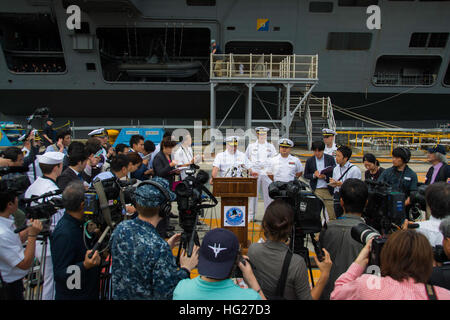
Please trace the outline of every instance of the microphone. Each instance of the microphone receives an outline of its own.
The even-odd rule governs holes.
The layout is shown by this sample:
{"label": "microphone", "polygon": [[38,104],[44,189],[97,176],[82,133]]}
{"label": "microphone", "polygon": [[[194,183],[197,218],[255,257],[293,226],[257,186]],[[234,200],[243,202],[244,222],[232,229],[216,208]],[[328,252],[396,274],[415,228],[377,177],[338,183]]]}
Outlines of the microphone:
{"label": "microphone", "polygon": [[22,203],[27,204],[34,202],[36,200],[49,197],[52,196],[58,195],[62,193],[63,191],[60,189],[52,191],[46,193],[39,196],[32,196],[31,198],[25,199],[22,200]]}

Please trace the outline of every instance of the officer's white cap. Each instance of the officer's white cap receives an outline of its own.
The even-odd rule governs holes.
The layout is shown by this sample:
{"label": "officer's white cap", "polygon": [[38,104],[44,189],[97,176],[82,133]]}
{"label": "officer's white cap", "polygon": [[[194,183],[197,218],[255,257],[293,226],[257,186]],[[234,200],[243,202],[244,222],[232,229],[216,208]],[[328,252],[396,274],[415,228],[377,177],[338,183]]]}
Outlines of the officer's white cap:
{"label": "officer's white cap", "polygon": [[291,140],[286,138],[281,138],[279,142],[279,146],[284,147],[293,147],[294,145],[294,144]]}
{"label": "officer's white cap", "polygon": [[216,42],[215,38],[214,40],[213,38],[211,41],[211,44]]}
{"label": "officer's white cap", "polygon": [[329,136],[330,135],[336,135],[336,132],[334,130],[326,128],[322,129],[322,134],[325,135]]}
{"label": "officer's white cap", "polygon": [[233,142],[236,146],[238,144],[239,138],[238,136],[229,136],[231,137],[227,137],[225,140],[225,142],[229,144],[233,144]]}
{"label": "officer's white cap", "polygon": [[107,134],[106,130],[103,128],[99,128],[101,129],[97,129],[92,131],[87,135],[90,136],[106,136]]}
{"label": "officer's white cap", "polygon": [[256,133],[259,134],[263,133],[263,134],[268,132],[270,129],[266,127],[258,127],[256,128],[255,129]]}
{"label": "officer's white cap", "polygon": [[64,158],[64,154],[60,152],[47,152],[42,155],[37,155],[36,158],[37,158],[39,163],[52,165],[53,164],[57,164],[62,163]]}

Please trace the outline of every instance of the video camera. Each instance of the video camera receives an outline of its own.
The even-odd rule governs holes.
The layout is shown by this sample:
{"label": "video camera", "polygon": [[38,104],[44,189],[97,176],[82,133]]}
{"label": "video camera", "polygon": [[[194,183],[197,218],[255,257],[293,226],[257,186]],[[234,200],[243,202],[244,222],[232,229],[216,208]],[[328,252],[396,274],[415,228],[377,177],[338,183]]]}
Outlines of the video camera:
{"label": "video camera", "polygon": [[131,186],[137,181],[134,180],[130,182],[120,180],[113,176],[112,178],[101,180],[100,179],[93,181],[92,186],[85,192],[85,200],[84,211],[86,219],[93,222],[103,230],[108,226],[112,228],[123,220],[125,207],[125,203],[130,203],[135,204],[135,187]]}
{"label": "video camera", "polygon": [[417,191],[412,191],[410,194],[410,200],[411,206],[410,213],[412,216],[412,218],[417,219],[420,215],[420,211],[425,211],[426,209],[426,202],[425,195],[428,185],[422,184],[420,184]]}
{"label": "video camera", "polygon": [[278,181],[274,182],[269,185],[269,196],[273,199],[281,198],[287,202],[293,209],[295,213],[294,222],[301,230],[305,234],[319,233],[322,229],[321,214],[324,207],[322,200],[311,191],[307,190],[308,185],[298,180],[294,180],[290,182],[282,182]]}
{"label": "video camera", "polygon": [[[37,196],[32,196],[31,198],[23,199],[19,200],[25,207],[26,218],[35,220],[38,219],[43,223],[43,229],[40,234],[48,236],[51,223],[51,217],[59,211],[59,210],[64,208],[62,198],[56,196],[61,194],[63,190],[56,190]],[[28,227],[26,224],[19,228],[14,231],[16,233],[20,232]]]}
{"label": "video camera", "polygon": [[[192,163],[189,168],[185,170],[186,175],[185,179],[178,184],[175,189],[179,214],[179,222],[180,226],[183,230],[181,237],[177,258],[177,262],[179,262],[180,254],[182,248],[186,249],[187,254],[190,258],[195,244],[200,245],[198,236],[196,230],[199,215],[203,217],[203,210],[209,208],[215,207],[218,203],[217,199],[212,194],[205,186],[209,179],[209,174],[200,169],[196,175],[195,174],[200,167]],[[213,203],[204,204],[205,201],[213,201]],[[204,193],[208,196],[206,197],[202,194]]]}
{"label": "video camera", "polygon": [[390,232],[393,224],[400,226],[406,218],[406,213],[404,204],[405,202],[405,194],[400,192],[393,191],[390,185],[380,182],[369,180],[364,181],[368,186],[368,202],[364,213],[364,217],[368,223],[370,225],[384,234]]}
{"label": "video camera", "polygon": [[[211,208],[217,205],[217,200],[205,186],[209,179],[209,174],[201,169],[195,176],[196,170],[200,168],[196,164],[191,164],[189,169],[185,170],[186,178],[177,185],[175,189],[175,192],[177,196],[177,201],[179,213],[179,219],[180,225],[183,230],[192,231],[196,225],[195,221],[198,214],[202,214],[204,208]],[[209,199],[213,200],[214,204],[202,204],[204,201],[203,192],[208,195]]]}
{"label": "video camera", "polygon": [[28,171],[28,168],[24,167],[0,167],[0,174],[2,181],[6,182],[7,190],[13,192],[18,196],[24,193],[30,185],[29,179],[27,175],[13,175],[9,176],[10,174],[19,173],[24,173]]}
{"label": "video camera", "polygon": [[296,253],[300,254],[306,259],[309,251],[304,246],[304,237],[309,234],[317,256],[319,260],[323,260],[323,253],[320,247],[320,244],[315,241],[313,234],[318,233],[322,230],[322,223],[321,214],[324,208],[323,201],[308,189],[308,185],[298,180],[294,180],[290,182],[282,182],[278,181],[274,182],[269,185],[269,196],[273,199],[282,199],[288,203],[294,210],[294,223],[292,240],[290,244],[292,250]]}

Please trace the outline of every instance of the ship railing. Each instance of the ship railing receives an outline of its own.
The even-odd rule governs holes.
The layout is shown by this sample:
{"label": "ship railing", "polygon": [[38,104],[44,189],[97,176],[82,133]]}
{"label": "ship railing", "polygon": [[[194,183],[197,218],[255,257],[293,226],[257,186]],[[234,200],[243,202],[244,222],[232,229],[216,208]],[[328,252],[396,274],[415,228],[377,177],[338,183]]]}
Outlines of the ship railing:
{"label": "ship railing", "polygon": [[327,100],[327,118],[328,128],[334,130],[335,132],[336,128],[336,123],[334,118],[333,105],[332,105],[330,97],[327,97],[326,102]]}
{"label": "ship railing", "polygon": [[406,75],[398,73],[375,73],[373,77],[373,82],[375,85],[390,86],[416,86],[414,85],[423,86],[429,86],[434,84],[437,78],[437,74],[410,74]]}
{"label": "ship railing", "polygon": [[307,104],[305,110],[305,124],[306,132],[307,136],[308,150],[310,150],[312,145],[312,122],[309,104]]}
{"label": "ship railing", "polygon": [[283,55],[263,54],[259,55],[249,54],[243,55],[242,54],[211,54],[210,62],[210,79],[228,79],[232,78],[251,79],[312,79],[317,80],[318,76],[318,55]]}

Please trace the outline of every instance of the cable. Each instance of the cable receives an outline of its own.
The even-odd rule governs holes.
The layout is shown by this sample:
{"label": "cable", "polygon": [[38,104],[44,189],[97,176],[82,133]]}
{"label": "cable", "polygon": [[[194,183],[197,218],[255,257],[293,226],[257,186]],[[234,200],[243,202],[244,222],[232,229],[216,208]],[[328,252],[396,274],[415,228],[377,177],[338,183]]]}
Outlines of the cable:
{"label": "cable", "polygon": [[386,101],[390,100],[396,97],[406,93],[413,90],[414,89],[418,87],[419,86],[414,86],[416,87],[411,88],[399,93],[387,98],[371,103],[363,105],[351,107],[346,108],[347,110],[351,110],[365,107],[380,103]]}

